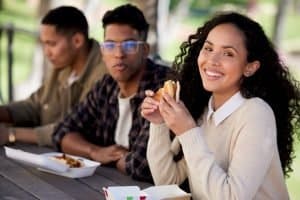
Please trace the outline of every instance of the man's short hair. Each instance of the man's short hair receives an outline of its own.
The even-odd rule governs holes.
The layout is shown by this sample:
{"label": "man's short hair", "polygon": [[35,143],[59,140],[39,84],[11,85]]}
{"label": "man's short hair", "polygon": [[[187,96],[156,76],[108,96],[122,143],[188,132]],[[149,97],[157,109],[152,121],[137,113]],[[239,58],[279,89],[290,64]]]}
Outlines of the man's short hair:
{"label": "man's short hair", "polygon": [[107,11],[104,15],[102,19],[103,27],[105,29],[107,25],[114,24],[121,24],[128,25],[134,29],[138,30],[143,40],[146,41],[149,28],[149,25],[146,20],[142,11],[135,6],[134,6],[130,4],[126,4],[115,8],[115,9]]}
{"label": "man's short hair", "polygon": [[63,34],[67,34],[82,33],[87,40],[88,36],[88,29],[89,29],[87,20],[83,12],[76,8],[71,6],[60,6],[49,11],[42,19],[41,23],[44,25],[52,25],[56,27],[56,31]]}

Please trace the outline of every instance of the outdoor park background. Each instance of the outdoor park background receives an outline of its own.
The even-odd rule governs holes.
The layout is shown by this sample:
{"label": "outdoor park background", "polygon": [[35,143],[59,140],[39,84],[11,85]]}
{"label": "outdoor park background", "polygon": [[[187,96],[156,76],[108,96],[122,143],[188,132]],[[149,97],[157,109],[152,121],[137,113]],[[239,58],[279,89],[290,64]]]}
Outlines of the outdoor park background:
{"label": "outdoor park background", "polygon": [[[171,10],[164,25],[165,29],[161,35],[159,41],[159,54],[164,61],[171,62],[179,51],[179,44],[186,39],[188,35],[195,32],[197,26],[201,26],[206,19],[214,12],[220,10],[233,10],[242,12],[247,14],[261,24],[269,37],[273,37],[275,18],[278,4],[283,1],[287,6],[279,40],[276,45],[284,62],[289,66],[295,76],[300,80],[300,36],[299,32],[300,22],[300,0],[233,0],[229,1],[213,0],[188,0],[184,1],[178,0],[159,0],[162,1],[169,1]],[[37,37],[40,19],[37,8],[40,2],[46,2],[41,0],[0,0],[0,26],[6,27],[12,25],[30,32],[16,32],[13,43],[13,71],[14,99],[20,99],[27,96],[38,87],[43,78],[42,74],[45,69],[44,65],[45,61],[41,58],[42,56]],[[52,7],[60,5],[73,5],[83,10],[88,18],[90,26],[90,30],[91,36],[101,41],[102,39],[102,32],[101,17],[105,11],[128,1],[124,0],[75,0],[71,1],[55,0],[50,0]],[[7,51],[7,42],[5,30],[0,33],[0,105],[8,102]],[[298,189],[300,185],[300,144],[296,141],[293,167],[294,171],[287,180],[287,183],[291,199],[300,199],[300,190]],[[179,3],[188,2],[182,5],[188,6],[188,9],[177,10]],[[130,2],[137,2],[140,0],[134,0]]]}

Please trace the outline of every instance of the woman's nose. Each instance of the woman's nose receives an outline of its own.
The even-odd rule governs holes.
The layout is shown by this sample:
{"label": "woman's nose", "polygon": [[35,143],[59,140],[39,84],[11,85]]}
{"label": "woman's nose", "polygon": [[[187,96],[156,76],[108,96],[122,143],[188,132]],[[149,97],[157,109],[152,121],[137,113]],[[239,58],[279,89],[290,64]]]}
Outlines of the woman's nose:
{"label": "woman's nose", "polygon": [[219,65],[221,61],[221,54],[217,52],[213,53],[211,53],[208,59],[209,59],[209,62],[213,65]]}

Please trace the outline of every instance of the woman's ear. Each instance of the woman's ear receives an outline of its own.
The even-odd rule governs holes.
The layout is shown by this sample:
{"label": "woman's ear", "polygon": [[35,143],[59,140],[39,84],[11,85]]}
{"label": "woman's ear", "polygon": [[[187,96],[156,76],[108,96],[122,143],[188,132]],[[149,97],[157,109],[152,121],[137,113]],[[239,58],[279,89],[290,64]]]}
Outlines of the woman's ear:
{"label": "woman's ear", "polygon": [[245,69],[243,74],[245,75],[243,76],[249,77],[253,75],[258,70],[260,66],[260,62],[258,61],[254,61],[252,62],[247,64],[246,68]]}

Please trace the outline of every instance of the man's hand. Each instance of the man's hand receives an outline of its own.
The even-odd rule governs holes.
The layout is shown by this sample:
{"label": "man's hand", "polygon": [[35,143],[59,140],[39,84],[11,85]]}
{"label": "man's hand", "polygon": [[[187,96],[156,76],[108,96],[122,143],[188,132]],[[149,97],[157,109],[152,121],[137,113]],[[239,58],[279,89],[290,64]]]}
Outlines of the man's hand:
{"label": "man's hand", "polygon": [[126,162],[125,161],[127,154],[125,154],[122,158],[118,160],[116,164],[116,168],[123,173],[126,174]]}
{"label": "man's hand", "polygon": [[8,127],[7,129],[4,125],[0,124],[0,146],[4,145],[8,143]]}
{"label": "man's hand", "polygon": [[125,148],[118,145],[112,145],[108,147],[94,147],[91,152],[91,157],[93,160],[101,162],[102,164],[106,164],[115,161],[120,160],[127,152],[127,150]]}

